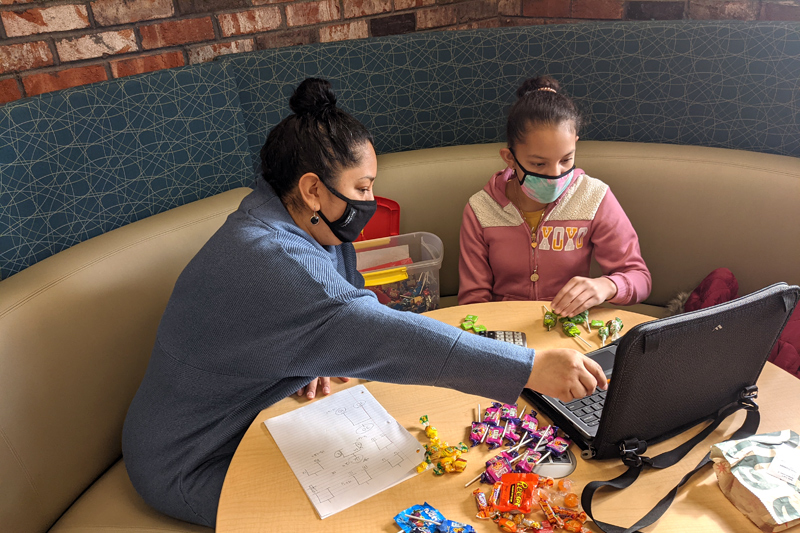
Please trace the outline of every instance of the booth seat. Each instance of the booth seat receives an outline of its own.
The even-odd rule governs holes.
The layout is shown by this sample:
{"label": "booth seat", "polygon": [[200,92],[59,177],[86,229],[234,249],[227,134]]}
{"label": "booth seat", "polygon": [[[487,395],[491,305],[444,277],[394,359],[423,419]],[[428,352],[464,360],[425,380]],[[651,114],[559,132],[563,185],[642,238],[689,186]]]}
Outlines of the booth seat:
{"label": "booth seat", "polygon": [[[170,519],[149,508],[133,490],[120,457],[120,435],[126,409],[144,373],[159,321],[178,274],[251,189],[239,188],[166,211],[93,238],[54,255],[3,281],[0,311],[0,361],[0,424],[4,445],[0,447],[0,474],[7,497],[0,499],[0,515],[9,531],[83,532],[208,531],[204,528]],[[663,305],[675,292],[693,288],[711,269],[725,265],[737,275],[743,294],[777,281],[800,283],[800,273],[792,266],[800,263],[800,232],[800,163],[793,157],[711,148],[594,141],[578,142],[578,166],[611,186],[635,226],[654,282],[652,296],[635,310],[657,316],[664,315]],[[462,210],[470,195],[481,188],[491,174],[503,166],[498,154],[502,143],[427,149],[379,156],[375,192],[400,202],[402,232],[426,231],[440,235],[446,248],[441,274],[443,302],[453,304],[457,291],[458,237]]]}

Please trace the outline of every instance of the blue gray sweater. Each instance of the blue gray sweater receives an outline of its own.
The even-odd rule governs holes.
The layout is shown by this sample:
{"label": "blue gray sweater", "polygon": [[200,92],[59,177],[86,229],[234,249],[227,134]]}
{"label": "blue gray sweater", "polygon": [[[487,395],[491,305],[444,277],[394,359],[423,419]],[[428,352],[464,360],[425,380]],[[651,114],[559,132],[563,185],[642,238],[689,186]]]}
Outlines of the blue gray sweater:
{"label": "blue gray sweater", "polygon": [[364,289],[352,245],[322,246],[299,228],[269,186],[259,178],[257,187],[186,267],[178,279],[158,329],[157,338],[145,376],[128,412],[123,431],[123,453],[129,476],[136,490],[151,506],[173,517],[213,527],[223,479],[237,446],[254,417],[266,407],[296,392],[317,376],[345,376],[388,382],[446,387],[507,402],[515,401],[527,380],[533,361],[534,351],[472,335],[424,316],[392,310],[380,304],[372,293]]}

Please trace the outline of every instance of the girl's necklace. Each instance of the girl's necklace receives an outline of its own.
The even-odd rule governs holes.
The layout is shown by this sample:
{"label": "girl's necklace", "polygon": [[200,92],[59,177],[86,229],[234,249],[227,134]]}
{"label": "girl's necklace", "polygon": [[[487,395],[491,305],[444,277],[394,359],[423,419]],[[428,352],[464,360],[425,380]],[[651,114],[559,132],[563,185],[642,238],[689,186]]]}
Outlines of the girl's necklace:
{"label": "girl's necklace", "polygon": [[[538,230],[543,218],[545,209],[542,209],[540,213],[537,221],[535,225],[530,225],[531,229],[531,244],[532,248],[536,248],[538,244],[537,242]],[[519,196],[519,192],[520,192],[518,188],[514,188],[514,202],[518,209],[524,214],[526,212],[521,208],[521,204]]]}

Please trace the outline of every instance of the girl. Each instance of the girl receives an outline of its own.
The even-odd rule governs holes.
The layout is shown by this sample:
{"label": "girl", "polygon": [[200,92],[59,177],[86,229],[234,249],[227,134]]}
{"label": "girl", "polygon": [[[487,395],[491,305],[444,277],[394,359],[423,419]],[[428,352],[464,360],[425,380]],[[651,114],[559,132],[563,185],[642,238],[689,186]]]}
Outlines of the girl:
{"label": "girl", "polygon": [[309,78],[298,87],[289,102],[293,113],[271,130],[261,153],[263,173],[256,187],[187,266],[178,279],[158,329],[156,341],[145,377],[128,411],[123,431],[123,455],[132,484],[148,504],[171,516],[213,528],[223,479],[237,446],[254,417],[266,407],[311,384],[319,376],[349,376],[382,381],[447,387],[514,403],[524,386],[568,401],[607,386],[600,366],[573,350],[533,350],[465,333],[428,317],[396,311],[380,304],[372,292],[364,290],[352,244],[376,209],[372,188],[378,167],[371,136],[361,123],[340,109],[328,82]]}
{"label": "girl", "polygon": [[[548,76],[526,80],[517,92],[518,99],[511,108],[507,124],[507,147],[499,151],[508,168],[493,176],[483,190],[472,196],[464,210],[460,237],[459,304],[504,300],[552,300],[553,311],[571,317],[606,301],[617,304],[634,304],[646,299],[651,289],[650,274],[641,256],[637,236],[628,218],[606,184],[585,174],[574,162],[581,116],[573,101],[562,93],[557,81]],[[600,278],[588,278],[592,253],[604,272]]]}

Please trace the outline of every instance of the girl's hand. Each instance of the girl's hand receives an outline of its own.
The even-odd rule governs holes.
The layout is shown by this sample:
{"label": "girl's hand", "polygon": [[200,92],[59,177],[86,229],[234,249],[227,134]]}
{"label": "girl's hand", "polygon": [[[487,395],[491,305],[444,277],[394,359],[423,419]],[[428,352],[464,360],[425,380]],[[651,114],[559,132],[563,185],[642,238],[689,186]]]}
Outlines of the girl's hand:
{"label": "girl's hand", "polygon": [[[313,380],[305,387],[297,391],[297,395],[300,396],[306,395],[308,399],[312,399],[315,397],[318,386],[322,389],[322,394],[326,396],[330,394],[331,390],[330,382],[331,378],[329,377],[320,377]],[[343,383],[348,382],[351,378],[343,377],[338,378]]]}
{"label": "girl's hand", "polygon": [[577,276],[568,281],[552,301],[552,310],[562,316],[573,317],[588,309],[604,302],[616,295],[617,288],[613,281],[605,277],[591,278]]}

